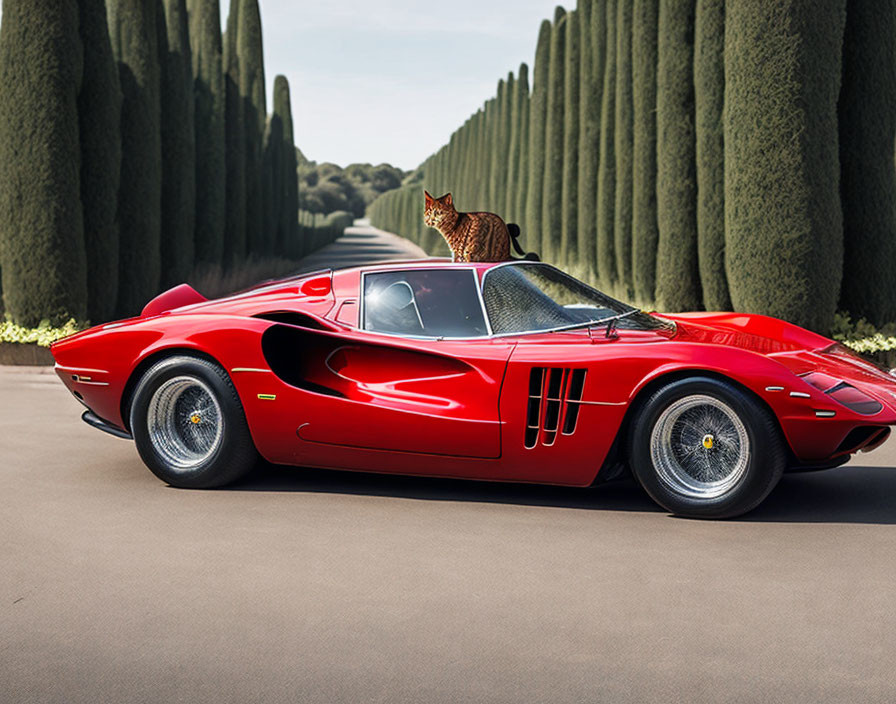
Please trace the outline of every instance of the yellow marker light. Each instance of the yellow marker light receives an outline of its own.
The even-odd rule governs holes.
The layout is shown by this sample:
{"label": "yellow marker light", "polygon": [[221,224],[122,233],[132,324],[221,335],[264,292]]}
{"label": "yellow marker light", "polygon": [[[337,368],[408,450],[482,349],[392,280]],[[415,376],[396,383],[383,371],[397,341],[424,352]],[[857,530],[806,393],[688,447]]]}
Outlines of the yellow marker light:
{"label": "yellow marker light", "polygon": [[274,394],[258,394],[257,397],[261,400],[276,400],[276,395]]}
{"label": "yellow marker light", "polygon": [[702,441],[703,447],[707,449],[712,449],[714,445],[714,439],[712,435],[708,434],[704,436]]}

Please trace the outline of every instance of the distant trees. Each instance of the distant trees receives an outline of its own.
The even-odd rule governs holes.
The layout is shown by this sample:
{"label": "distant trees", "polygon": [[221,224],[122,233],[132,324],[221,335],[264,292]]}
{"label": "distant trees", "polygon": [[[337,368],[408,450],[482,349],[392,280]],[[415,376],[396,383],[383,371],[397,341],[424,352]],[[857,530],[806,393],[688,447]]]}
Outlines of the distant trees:
{"label": "distant trees", "polygon": [[367,164],[351,164],[344,169],[334,164],[327,162],[320,164],[302,159],[298,164],[299,186],[299,204],[301,209],[312,213],[327,214],[339,210],[352,212],[358,218],[363,217],[367,206],[381,194],[400,187],[406,174],[401,170],[388,164],[373,165]]}

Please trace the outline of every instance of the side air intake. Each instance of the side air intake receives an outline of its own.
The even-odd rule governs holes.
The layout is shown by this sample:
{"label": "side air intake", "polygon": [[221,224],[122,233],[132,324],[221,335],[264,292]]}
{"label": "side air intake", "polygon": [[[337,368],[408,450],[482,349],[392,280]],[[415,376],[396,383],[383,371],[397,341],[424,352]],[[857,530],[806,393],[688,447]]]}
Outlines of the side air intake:
{"label": "side air intake", "polygon": [[545,446],[553,445],[559,432],[564,435],[572,435],[575,431],[583,393],[586,369],[532,367],[530,374],[524,443],[526,448],[533,448],[540,443]]}

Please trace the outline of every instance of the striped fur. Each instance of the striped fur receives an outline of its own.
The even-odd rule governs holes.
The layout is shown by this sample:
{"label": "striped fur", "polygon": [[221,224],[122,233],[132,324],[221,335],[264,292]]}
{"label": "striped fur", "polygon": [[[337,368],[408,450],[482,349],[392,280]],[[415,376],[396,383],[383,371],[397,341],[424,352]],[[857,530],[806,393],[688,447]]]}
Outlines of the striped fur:
{"label": "striped fur", "polygon": [[450,247],[455,262],[498,262],[511,259],[510,249],[511,237],[507,225],[498,215],[486,212],[463,213],[456,210],[450,193],[435,199],[425,190],[424,223],[440,232]]}

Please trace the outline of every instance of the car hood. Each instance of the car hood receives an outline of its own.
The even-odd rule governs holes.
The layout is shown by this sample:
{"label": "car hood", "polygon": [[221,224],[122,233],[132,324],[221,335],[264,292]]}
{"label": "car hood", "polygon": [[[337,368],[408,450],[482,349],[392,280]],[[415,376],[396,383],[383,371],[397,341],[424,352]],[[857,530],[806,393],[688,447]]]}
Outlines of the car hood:
{"label": "car hood", "polygon": [[677,329],[673,339],[682,342],[694,342],[733,347],[766,355],[825,349],[835,343],[830,339],[800,327],[775,318],[759,315],[739,313],[687,313],[661,316],[676,322]]}

